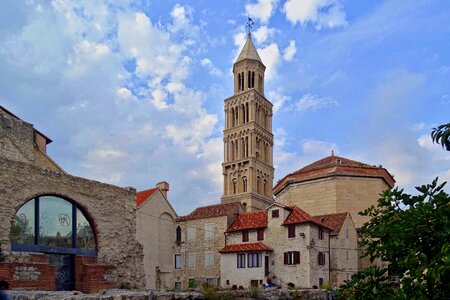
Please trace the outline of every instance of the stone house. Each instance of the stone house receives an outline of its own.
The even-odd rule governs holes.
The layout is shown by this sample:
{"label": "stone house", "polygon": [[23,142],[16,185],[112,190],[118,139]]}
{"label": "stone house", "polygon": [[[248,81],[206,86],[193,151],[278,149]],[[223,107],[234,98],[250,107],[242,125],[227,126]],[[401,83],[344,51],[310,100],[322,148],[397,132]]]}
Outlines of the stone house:
{"label": "stone house", "polygon": [[144,271],[142,267],[143,248],[136,239],[136,217],[135,190],[131,188],[123,188],[69,175],[47,155],[46,150],[51,140],[28,123],[22,120],[5,108],[0,106],[0,234],[1,250],[6,257],[6,261],[0,264],[0,277],[8,281],[12,289],[18,288],[56,290],[78,290],[89,292],[120,286],[144,287]]}
{"label": "stone house", "polygon": [[170,289],[174,287],[173,276],[173,258],[175,246],[175,232],[177,215],[175,211],[168,200],[169,183],[165,182],[160,182],[154,188],[138,192],[136,194],[137,220],[136,218],[137,228],[137,239],[143,245],[144,257],[143,261],[144,265],[146,285],[146,289]]}
{"label": "stone house", "polygon": [[274,283],[285,287],[289,285],[302,288],[318,287],[329,281],[330,255],[329,233],[333,230],[296,206],[287,206],[275,203],[265,210],[256,212],[250,212],[239,215],[226,231],[226,246],[219,251],[221,256],[221,277],[222,287],[231,288],[235,286],[260,286],[269,279]]}
{"label": "stone house", "polygon": [[237,215],[243,212],[243,208],[238,201],[233,203],[212,205],[197,208],[188,215],[180,217],[176,219],[177,225],[175,237],[177,246],[173,258],[175,289],[193,288],[207,284],[213,286],[220,285],[220,268],[221,262],[218,250],[225,246],[225,238],[224,233],[228,227],[234,220]]}
{"label": "stone house", "polygon": [[347,211],[342,213],[330,214],[326,215],[314,216],[315,219],[332,229],[330,233],[330,283],[334,286],[338,286],[342,284],[358,271],[358,234],[351,216]]}

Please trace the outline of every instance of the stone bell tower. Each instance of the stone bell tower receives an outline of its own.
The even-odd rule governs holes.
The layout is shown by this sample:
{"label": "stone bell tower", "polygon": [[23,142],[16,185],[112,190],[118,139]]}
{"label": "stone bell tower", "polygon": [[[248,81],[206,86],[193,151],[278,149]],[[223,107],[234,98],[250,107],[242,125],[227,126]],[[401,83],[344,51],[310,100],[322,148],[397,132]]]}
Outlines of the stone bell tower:
{"label": "stone bell tower", "polygon": [[272,105],[264,96],[264,77],[265,67],[260,58],[252,41],[251,33],[249,33],[246,42],[233,67],[234,81],[234,95],[225,100],[224,159],[222,170],[224,178],[224,192],[221,198],[221,203],[240,202],[249,211],[261,210],[273,203],[272,193],[274,172],[273,163]]}

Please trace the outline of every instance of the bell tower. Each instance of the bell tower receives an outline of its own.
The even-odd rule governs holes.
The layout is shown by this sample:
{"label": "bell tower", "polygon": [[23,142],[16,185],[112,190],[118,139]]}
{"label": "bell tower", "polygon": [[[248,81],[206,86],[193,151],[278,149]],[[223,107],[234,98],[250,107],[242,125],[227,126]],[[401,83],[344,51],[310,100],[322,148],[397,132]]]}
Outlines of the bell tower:
{"label": "bell tower", "polygon": [[252,41],[251,33],[248,33],[246,42],[233,67],[234,81],[234,95],[225,100],[224,159],[222,170],[224,178],[224,192],[221,198],[221,203],[240,202],[249,211],[262,210],[274,202],[272,194],[274,172],[273,163],[272,103],[264,97],[264,77],[265,67],[260,58]]}

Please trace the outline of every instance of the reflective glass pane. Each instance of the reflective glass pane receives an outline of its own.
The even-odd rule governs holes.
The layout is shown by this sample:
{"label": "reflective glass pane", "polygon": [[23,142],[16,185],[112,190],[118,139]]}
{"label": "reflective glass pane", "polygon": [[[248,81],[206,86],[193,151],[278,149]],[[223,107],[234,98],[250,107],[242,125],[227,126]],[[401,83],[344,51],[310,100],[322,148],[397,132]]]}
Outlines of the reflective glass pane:
{"label": "reflective glass pane", "polygon": [[32,199],[22,206],[17,212],[14,219],[13,223],[11,227],[11,242],[19,244],[30,245],[34,244],[35,236],[35,201],[36,200]]}
{"label": "reflective glass pane", "polygon": [[91,250],[95,250],[95,240],[93,231],[89,223],[83,214],[78,208],[77,210],[77,248],[87,249]]}
{"label": "reflective glass pane", "polygon": [[44,196],[39,198],[39,208],[40,212],[39,214],[40,226],[39,230],[40,238],[40,245],[55,247],[71,247],[72,243],[72,209],[73,205],[69,202],[60,198],[52,196]]}

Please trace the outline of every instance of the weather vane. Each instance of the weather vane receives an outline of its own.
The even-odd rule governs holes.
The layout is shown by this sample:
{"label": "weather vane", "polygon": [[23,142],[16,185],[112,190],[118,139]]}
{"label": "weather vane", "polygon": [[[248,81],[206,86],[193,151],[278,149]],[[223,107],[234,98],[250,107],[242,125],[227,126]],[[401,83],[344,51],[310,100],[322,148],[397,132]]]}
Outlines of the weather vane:
{"label": "weather vane", "polygon": [[250,34],[251,32],[251,30],[254,24],[255,24],[253,20],[248,16],[248,20],[246,24],[247,33]]}

